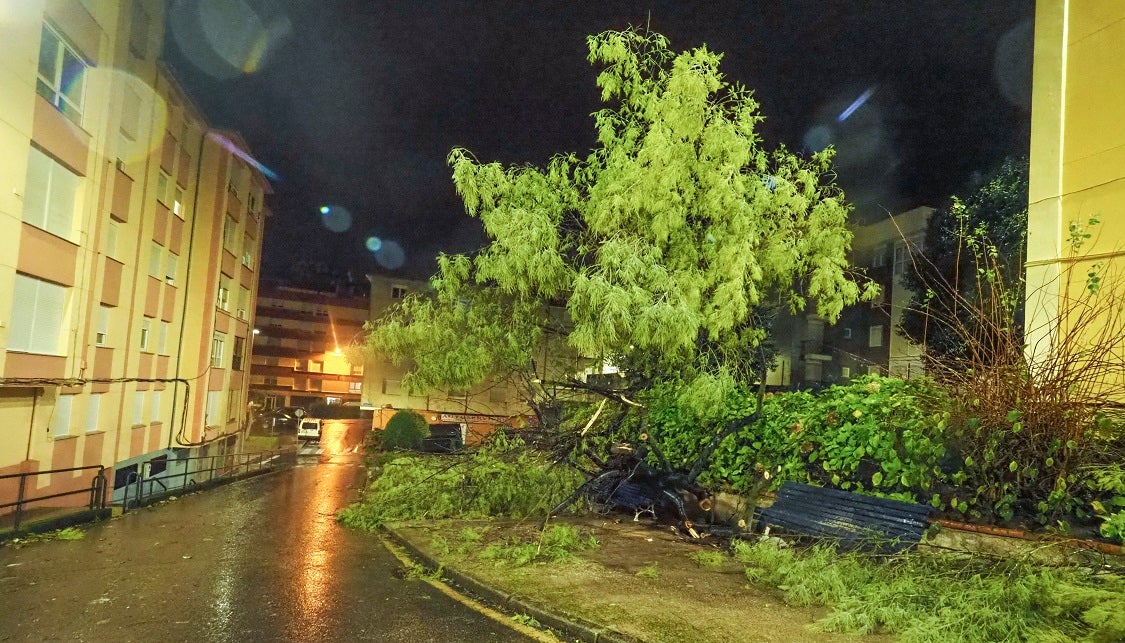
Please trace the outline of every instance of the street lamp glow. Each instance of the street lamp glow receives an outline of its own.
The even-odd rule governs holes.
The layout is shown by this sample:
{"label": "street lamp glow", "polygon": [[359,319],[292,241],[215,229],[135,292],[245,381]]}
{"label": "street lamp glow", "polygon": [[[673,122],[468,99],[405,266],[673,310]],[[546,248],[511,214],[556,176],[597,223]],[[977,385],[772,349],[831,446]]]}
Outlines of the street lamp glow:
{"label": "street lamp glow", "polygon": [[256,328],[254,328],[252,332],[253,332],[254,335],[257,335],[261,333],[260,329]]}
{"label": "street lamp glow", "polygon": [[327,215],[330,213],[331,209],[329,206],[325,205],[319,208],[319,212],[323,215]]}

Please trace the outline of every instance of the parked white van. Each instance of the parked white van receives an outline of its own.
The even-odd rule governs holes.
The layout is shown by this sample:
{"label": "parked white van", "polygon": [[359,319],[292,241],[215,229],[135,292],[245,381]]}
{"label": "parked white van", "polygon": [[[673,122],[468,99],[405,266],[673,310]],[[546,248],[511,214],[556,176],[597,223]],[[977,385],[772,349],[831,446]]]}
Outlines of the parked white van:
{"label": "parked white van", "polygon": [[315,440],[319,440],[321,436],[321,424],[322,420],[318,418],[303,418],[298,426],[297,433],[298,439]]}

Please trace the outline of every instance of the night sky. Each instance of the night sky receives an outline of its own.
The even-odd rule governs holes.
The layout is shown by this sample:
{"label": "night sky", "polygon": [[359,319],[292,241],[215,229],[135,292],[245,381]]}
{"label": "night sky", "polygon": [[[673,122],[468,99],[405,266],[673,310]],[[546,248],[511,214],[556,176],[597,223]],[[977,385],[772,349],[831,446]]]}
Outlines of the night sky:
{"label": "night sky", "polygon": [[166,55],[178,77],[215,126],[241,131],[257,159],[278,175],[265,237],[264,272],[281,275],[294,259],[315,259],[356,274],[393,268],[415,276],[430,274],[435,253],[467,251],[482,246],[483,234],[456,197],[444,159],[454,145],[469,148],[479,160],[541,165],[557,152],[587,153],[595,140],[590,114],[600,108],[594,70],[586,61],[586,35],[644,24],[669,37],[676,52],[701,45],[726,54],[721,68],[728,78],[753,88],[766,120],[761,132],[770,148],[779,143],[801,150],[836,144],[839,182],[862,216],[873,217],[922,204],[937,205],[951,194],[964,191],[1008,155],[1028,153],[1033,0],[933,1],[794,0],[726,2],[618,2],[548,1],[489,2],[318,0],[175,0],[169,13]]}

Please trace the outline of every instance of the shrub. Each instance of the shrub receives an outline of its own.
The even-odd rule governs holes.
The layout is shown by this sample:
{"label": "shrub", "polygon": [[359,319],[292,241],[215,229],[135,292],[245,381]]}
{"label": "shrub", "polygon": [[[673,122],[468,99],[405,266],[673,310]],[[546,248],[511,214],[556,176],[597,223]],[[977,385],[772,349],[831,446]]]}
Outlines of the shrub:
{"label": "shrub", "polygon": [[429,436],[428,424],[423,416],[415,412],[407,410],[400,410],[394,414],[388,422],[382,435],[382,447],[386,450],[405,450],[418,449],[425,438]]}

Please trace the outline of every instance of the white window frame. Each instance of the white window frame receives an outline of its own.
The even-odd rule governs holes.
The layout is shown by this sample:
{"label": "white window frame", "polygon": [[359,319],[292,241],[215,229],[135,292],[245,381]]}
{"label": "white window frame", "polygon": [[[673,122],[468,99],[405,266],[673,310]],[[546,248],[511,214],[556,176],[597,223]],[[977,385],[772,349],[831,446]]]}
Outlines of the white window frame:
{"label": "white window frame", "polygon": [[164,275],[165,282],[170,285],[175,285],[176,281],[176,273],[178,269],[178,255],[170,251],[169,251],[166,259]]}
{"label": "white window frame", "polygon": [[144,426],[144,414],[147,391],[140,390],[135,392],[133,401],[132,418],[131,426]]}
{"label": "white window frame", "polygon": [[62,339],[70,288],[16,272],[13,287],[13,302],[8,332],[7,350],[50,355],[61,355]]}
{"label": "white window frame", "polygon": [[157,353],[163,355],[167,355],[167,339],[169,334],[170,324],[166,321],[160,320],[158,328],[157,347]]}
{"label": "white window frame", "polygon": [[236,311],[237,318],[241,320],[248,320],[248,309],[250,298],[250,290],[240,284],[239,289]]}
{"label": "white window frame", "polygon": [[148,263],[148,273],[150,277],[159,279],[163,277],[162,269],[164,249],[157,241],[150,241],[150,251]]}
{"label": "white window frame", "polygon": [[151,401],[149,405],[149,424],[157,423],[161,421],[160,417],[161,411],[162,391],[158,390],[153,390],[151,397]]}
{"label": "white window frame", "polygon": [[221,401],[222,391],[215,390],[213,391],[208,391],[206,399],[205,420],[206,426],[213,427],[221,426]]}
{"label": "white window frame", "polygon": [[254,260],[254,240],[248,236],[244,236],[241,260],[242,265],[253,270]]}
{"label": "white window frame", "polygon": [[74,217],[81,177],[35,147],[29,145],[27,174],[23,198],[22,221],[69,241],[73,237]]}
{"label": "white window frame", "polygon": [[226,312],[230,312],[230,280],[224,276],[220,276],[216,302],[216,306],[220,309]]}
{"label": "white window frame", "polygon": [[173,186],[172,212],[180,218],[184,218],[183,195],[183,189],[178,186],[178,184]]}
{"label": "white window frame", "polygon": [[226,337],[224,333],[216,332],[213,334],[210,358],[210,364],[211,368],[223,368],[225,348],[225,343]]}
{"label": "white window frame", "polygon": [[95,345],[103,347],[108,345],[110,323],[109,322],[111,307],[100,304],[96,314],[95,341]]}
{"label": "white window frame", "polygon": [[64,395],[60,394],[57,398],[50,420],[51,433],[52,437],[56,439],[70,436],[70,428],[73,406],[75,395]]}
{"label": "white window frame", "polygon": [[151,324],[152,318],[146,317],[142,317],[140,332],[139,350],[143,352],[150,352],[151,338]]}
{"label": "white window frame", "polygon": [[868,347],[871,348],[883,347],[883,325],[879,324],[877,325],[871,325],[869,328]]}
{"label": "white window frame", "polygon": [[99,431],[101,398],[103,394],[99,393],[95,393],[88,396],[86,424],[85,429],[85,433],[94,433]]}
{"label": "white window frame", "polygon": [[[55,69],[45,70],[38,66],[37,71],[37,92],[65,116],[76,124],[81,125],[85,96],[84,87],[86,75],[85,70],[89,68],[89,64],[56,28],[44,22],[41,35],[39,61],[42,62],[53,54]],[[81,68],[72,74],[75,80],[73,84],[64,81],[68,53]],[[56,47],[54,52],[47,51],[44,37],[48,34],[54,39]],[[68,89],[77,91],[77,99],[68,93]],[[45,76],[45,71],[50,71],[50,77]]]}

